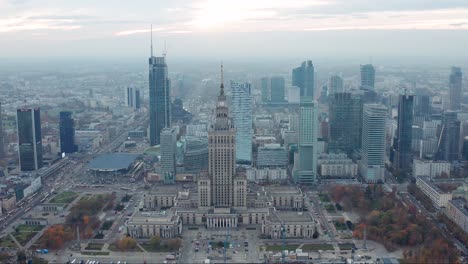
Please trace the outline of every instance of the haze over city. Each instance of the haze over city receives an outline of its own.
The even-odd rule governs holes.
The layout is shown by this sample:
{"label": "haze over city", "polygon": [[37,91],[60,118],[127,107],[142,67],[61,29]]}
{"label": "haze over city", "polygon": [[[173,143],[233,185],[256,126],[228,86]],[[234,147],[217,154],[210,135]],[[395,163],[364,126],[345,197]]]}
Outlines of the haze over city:
{"label": "haze over city", "polygon": [[236,0],[110,1],[0,0],[0,263],[54,263],[81,264],[118,263],[321,263],[358,264],[467,263],[468,253],[468,97],[466,71],[468,67],[468,2],[464,0],[288,0]]}

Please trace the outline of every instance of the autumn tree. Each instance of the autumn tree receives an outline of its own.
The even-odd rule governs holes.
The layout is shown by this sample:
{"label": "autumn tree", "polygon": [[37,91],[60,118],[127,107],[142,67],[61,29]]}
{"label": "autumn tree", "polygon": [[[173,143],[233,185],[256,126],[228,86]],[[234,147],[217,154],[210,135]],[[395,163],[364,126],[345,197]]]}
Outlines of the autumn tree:
{"label": "autumn tree", "polygon": [[152,247],[154,249],[158,248],[160,246],[161,242],[161,237],[159,236],[152,236],[149,243]]}
{"label": "autumn tree", "polygon": [[167,243],[168,248],[172,250],[178,250],[180,247],[182,243],[182,240],[178,238],[171,238],[173,239],[169,239]]}
{"label": "autumn tree", "polygon": [[133,250],[137,247],[137,243],[135,239],[134,238],[125,236],[118,241],[117,242],[117,246],[120,250],[125,251],[129,251]]}

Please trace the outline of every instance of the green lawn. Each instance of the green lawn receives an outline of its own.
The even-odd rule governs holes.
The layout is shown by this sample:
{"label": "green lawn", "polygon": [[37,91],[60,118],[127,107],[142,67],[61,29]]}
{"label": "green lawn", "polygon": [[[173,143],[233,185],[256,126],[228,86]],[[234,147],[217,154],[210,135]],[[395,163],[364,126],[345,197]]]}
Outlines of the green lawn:
{"label": "green lawn", "polygon": [[[328,244],[305,244],[301,247],[304,252],[308,252],[321,250],[325,251],[334,249],[332,245]],[[283,245],[279,244],[275,244],[277,245],[270,245],[266,246],[266,251],[268,251],[279,252],[283,250]],[[299,244],[288,244],[284,246],[284,250],[293,251],[294,251],[301,245]]]}
{"label": "green lawn", "polygon": [[337,221],[336,221],[333,223],[336,229],[339,230],[343,230],[341,231],[347,230],[347,226],[346,223],[341,222]]}
{"label": "green lawn", "polygon": [[352,250],[355,246],[354,244],[350,243],[346,243],[344,244],[338,244],[338,245],[341,251],[342,250]]}
{"label": "green lawn", "polygon": [[0,247],[5,247],[14,248],[18,247],[16,245],[10,237],[9,235],[5,236],[4,238],[0,239]]}
{"label": "green lawn", "polygon": [[330,202],[330,200],[327,194],[320,194],[318,195],[321,202]]}
{"label": "green lawn", "polygon": [[328,203],[329,204],[324,204],[324,208],[326,209],[328,213],[336,213],[336,211],[333,205]]}
{"label": "green lawn", "polygon": [[78,198],[78,193],[71,191],[65,191],[63,192],[62,192],[57,195],[48,202],[52,203],[67,204],[68,204],[72,202],[77,196]]}
{"label": "green lawn", "polygon": [[99,250],[99,251],[103,248],[104,244],[98,243],[89,243],[85,249],[86,250]]}
{"label": "green lawn", "polygon": [[[117,247],[115,244],[110,244],[109,246],[109,250],[115,252],[124,252],[118,248]],[[131,250],[124,251],[127,252],[142,252],[140,248],[137,246],[135,249]]]}
{"label": "green lawn", "polygon": [[21,245],[26,245],[38,232],[44,228],[44,226],[35,226],[23,225],[19,225],[12,234]]}

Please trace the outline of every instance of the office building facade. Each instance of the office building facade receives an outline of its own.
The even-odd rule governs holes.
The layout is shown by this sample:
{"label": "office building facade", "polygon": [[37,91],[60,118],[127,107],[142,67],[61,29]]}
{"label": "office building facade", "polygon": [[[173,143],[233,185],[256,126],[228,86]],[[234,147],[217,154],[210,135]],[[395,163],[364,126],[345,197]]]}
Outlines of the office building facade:
{"label": "office building facade", "polygon": [[311,60],[302,62],[301,67],[294,68],[292,71],[292,85],[300,88],[300,96],[303,97],[305,96],[314,98],[315,94],[315,89],[314,91],[315,83],[315,76],[314,67]]}
{"label": "office building facade", "polygon": [[349,155],[361,148],[362,115],[362,111],[363,105],[362,98],[359,94],[353,93],[334,93],[329,99],[329,131],[330,135],[329,150],[331,152],[344,152]]}
{"label": "office building facade", "polygon": [[18,136],[19,158],[21,171],[34,171],[43,167],[42,138],[41,133],[40,108],[22,108],[17,110],[17,130]]}
{"label": "office building facade", "polygon": [[61,153],[73,153],[77,151],[77,146],[75,143],[75,132],[74,121],[72,118],[72,113],[68,111],[64,111],[60,112],[60,119],[59,123],[60,131],[60,145]]}
{"label": "office building facade", "polygon": [[127,87],[126,98],[127,107],[129,107],[137,110],[141,108],[141,98],[140,89],[132,87]]}
{"label": "office building facade", "polygon": [[274,103],[280,103],[285,102],[285,81],[283,77],[279,76],[275,76],[270,78],[271,83],[270,88],[270,101]]}
{"label": "office building facade", "polygon": [[299,127],[299,155],[298,164],[295,164],[296,170],[294,175],[296,183],[305,184],[312,184],[316,182],[317,172],[317,144],[318,122],[318,110],[317,103],[310,97],[302,97],[300,106]]}
{"label": "office building facade", "polygon": [[437,160],[442,160],[451,162],[459,160],[460,146],[460,122],[457,118],[457,112],[453,111],[446,111],[443,113],[441,130],[438,143]]}
{"label": "office building facade", "polygon": [[344,92],[343,80],[340,76],[336,75],[334,75],[330,77],[328,87],[328,95],[331,96],[336,93],[340,93]]}
{"label": "office building facade", "polygon": [[371,64],[360,65],[361,85],[361,89],[366,90],[374,90],[375,86],[375,69],[373,65]]}
{"label": "office building facade", "polygon": [[3,119],[2,111],[2,107],[0,102],[0,160],[4,158],[5,154],[5,144],[4,139],[3,124],[2,117]]}
{"label": "office building facade", "polygon": [[461,68],[457,67],[452,67],[451,69],[451,73],[449,79],[449,105],[448,109],[450,110],[457,111],[461,109],[462,91],[462,75]]}
{"label": "office building facade", "polygon": [[251,84],[247,82],[243,83],[231,81],[232,100],[231,101],[231,111],[235,128],[236,128],[236,152],[237,154],[236,159],[238,163],[245,164],[251,164],[252,160],[252,138],[253,134],[252,123],[252,107]]}
{"label": "office building facade", "polygon": [[362,157],[359,166],[360,173],[366,182],[371,183],[376,183],[384,180],[384,174],[385,150],[386,128],[386,118],[387,110],[385,106],[378,104],[364,104],[363,111],[362,147]]}
{"label": "office building facade", "polygon": [[413,115],[413,108],[414,96],[410,95],[399,95],[398,115],[398,119],[396,135],[394,139],[393,149],[392,152],[393,156],[392,161],[394,168],[400,171],[408,171],[411,169],[412,155],[412,147]]}
{"label": "office building facade", "polygon": [[161,143],[160,147],[161,153],[161,158],[160,162],[161,168],[161,175],[163,178],[165,184],[171,184],[175,183],[176,166],[177,138],[176,128],[164,128],[161,132],[160,139],[161,137]]}
{"label": "office building facade", "polygon": [[149,137],[151,146],[160,144],[160,135],[163,128],[171,126],[171,116],[170,109],[171,111],[170,92],[170,82],[168,78],[168,71],[165,57],[157,57],[151,56],[149,59],[149,110],[150,122]]}

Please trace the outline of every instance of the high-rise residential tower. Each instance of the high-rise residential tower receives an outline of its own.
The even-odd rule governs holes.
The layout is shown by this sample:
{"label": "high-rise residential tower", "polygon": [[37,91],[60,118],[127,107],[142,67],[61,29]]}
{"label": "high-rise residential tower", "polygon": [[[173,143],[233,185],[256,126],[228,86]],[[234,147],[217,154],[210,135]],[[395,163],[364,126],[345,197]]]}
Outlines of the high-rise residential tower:
{"label": "high-rise residential tower", "polygon": [[318,109],[317,104],[311,97],[307,96],[301,98],[299,120],[299,158],[297,167],[295,163],[296,170],[294,173],[294,178],[296,183],[305,184],[312,184],[316,182],[317,170],[317,147],[318,125]]}
{"label": "high-rise residential tower", "polygon": [[160,161],[161,167],[161,175],[163,178],[165,184],[171,184],[175,183],[176,167],[177,138],[176,128],[163,128],[160,135],[161,141],[160,147],[161,153],[161,157]]}
{"label": "high-rise residential tower", "polygon": [[329,116],[330,140],[328,148],[330,152],[344,152],[349,155],[361,148],[362,115],[362,110],[363,106],[362,95],[358,93],[335,93],[330,96],[329,101]]}
{"label": "high-rise residential tower", "polygon": [[5,154],[4,139],[3,129],[2,114],[1,102],[0,104],[0,160],[4,158]]}
{"label": "high-rise residential tower", "polygon": [[60,114],[59,126],[60,128],[60,148],[62,153],[73,153],[77,151],[77,147],[75,144],[75,134],[74,121],[72,118],[72,113],[68,111],[61,111]]}
{"label": "high-rise residential tower", "polygon": [[236,128],[236,143],[237,163],[246,164],[251,164],[252,160],[252,138],[253,134],[252,123],[252,107],[251,84],[247,82],[242,83],[233,81],[231,81],[232,100],[231,101],[231,111],[235,128]]}
{"label": "high-rise residential tower", "polygon": [[361,85],[361,89],[366,90],[374,90],[375,86],[375,69],[373,65],[371,64],[360,65]]}
{"label": "high-rise residential tower", "polygon": [[160,134],[162,129],[166,127],[171,127],[171,117],[170,86],[170,82],[168,78],[168,71],[165,56],[159,57],[154,57],[153,54],[152,42],[151,45],[151,56],[149,59],[149,113],[150,118],[149,123],[150,123],[149,136],[151,146],[160,144]]}
{"label": "high-rise residential tower", "polygon": [[332,75],[329,80],[328,91],[328,95],[331,96],[335,93],[339,93],[344,92],[343,81],[343,80],[340,76],[336,75]]}
{"label": "high-rise residential tower", "polygon": [[306,96],[314,98],[314,90],[315,84],[314,71],[314,67],[311,60],[303,62],[300,67],[294,68],[292,71],[292,85],[300,88],[300,97]]}
{"label": "high-rise residential tower", "polygon": [[17,127],[19,151],[19,158],[21,171],[34,171],[40,169],[43,165],[42,142],[41,132],[40,109],[38,108],[22,108],[17,110]]}
{"label": "high-rise residential tower", "polygon": [[451,73],[449,79],[449,110],[451,110],[456,111],[461,109],[461,102],[463,93],[462,92],[462,75],[461,68],[457,67],[452,67],[451,69]]}
{"label": "high-rise residential tower", "polygon": [[453,111],[444,111],[442,119],[442,125],[439,139],[438,143],[437,160],[454,161],[459,160],[460,146],[460,130],[461,122],[457,118],[457,112]]}
{"label": "high-rise residential tower", "polygon": [[396,134],[394,140],[392,154],[393,158],[391,159],[394,168],[400,171],[409,171],[412,167],[411,168],[412,158],[412,142],[413,120],[413,109],[414,95],[399,95],[398,114],[398,118],[397,129]]}
{"label": "high-rise residential tower", "polygon": [[378,104],[365,104],[363,108],[363,119],[362,142],[362,158],[359,165],[360,174],[361,174],[366,182],[371,183],[376,183],[384,180],[384,175],[385,167],[384,168],[385,157],[386,121],[387,110],[385,106]]}
{"label": "high-rise residential tower", "polygon": [[285,102],[285,81],[283,77],[279,76],[275,76],[270,78],[271,82],[270,89],[270,101],[274,103],[278,103]]}

